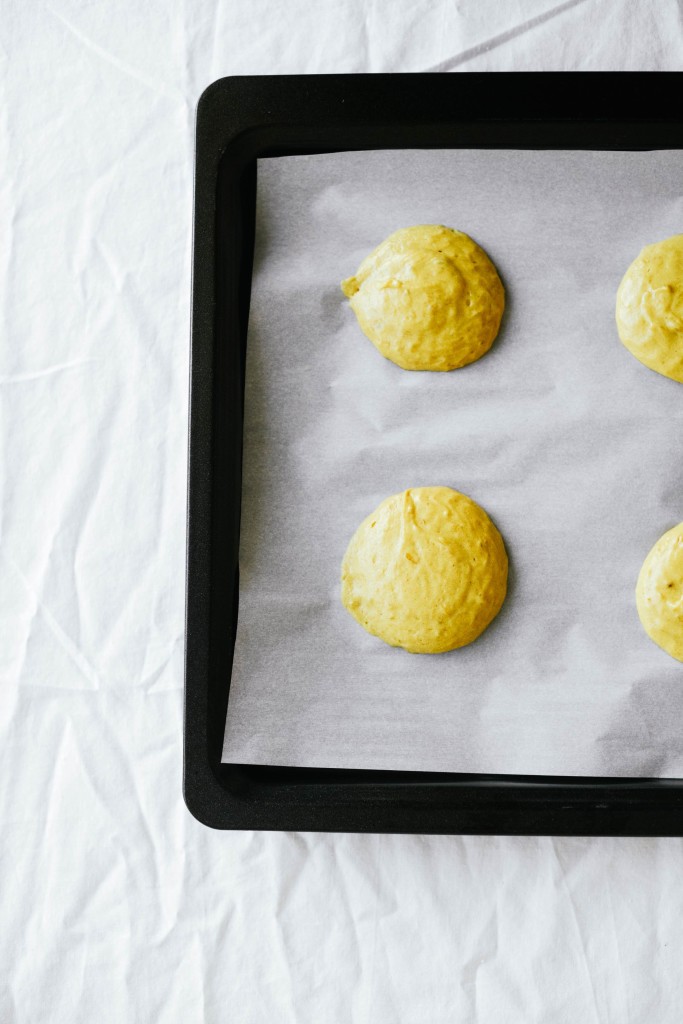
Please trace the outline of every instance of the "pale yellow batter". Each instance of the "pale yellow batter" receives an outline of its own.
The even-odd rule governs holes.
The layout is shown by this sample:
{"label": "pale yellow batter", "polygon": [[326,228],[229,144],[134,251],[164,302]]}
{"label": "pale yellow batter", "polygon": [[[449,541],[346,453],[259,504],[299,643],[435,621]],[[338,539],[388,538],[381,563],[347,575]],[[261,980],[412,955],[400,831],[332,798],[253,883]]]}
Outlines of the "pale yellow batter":
{"label": "pale yellow batter", "polygon": [[636,588],[636,603],[641,622],[649,637],[664,650],[679,661],[683,661],[683,522],[664,534],[657,542],[646,557],[639,575]]}
{"label": "pale yellow batter", "polygon": [[502,537],[484,510],[470,498],[450,488],[444,486],[413,488],[387,498],[361,523],[348,546],[342,565],[342,603],[366,630],[393,646],[400,646],[413,653],[440,653],[464,646],[477,638],[498,613],[506,596],[508,561]]}
{"label": "pale yellow batter", "polygon": [[392,234],[364,259],[355,275],[343,281],[341,287],[356,315],[361,328],[383,356],[405,369],[447,371],[464,366],[478,359],[489,350],[498,332],[505,302],[503,286],[493,264],[485,252],[466,234],[438,225],[424,225],[401,229]]}
{"label": "pale yellow batter", "polygon": [[665,240],[645,247],[627,270],[618,289],[616,304],[616,320],[620,339],[629,351],[647,367],[676,381],[683,382],[683,235],[676,235]]}

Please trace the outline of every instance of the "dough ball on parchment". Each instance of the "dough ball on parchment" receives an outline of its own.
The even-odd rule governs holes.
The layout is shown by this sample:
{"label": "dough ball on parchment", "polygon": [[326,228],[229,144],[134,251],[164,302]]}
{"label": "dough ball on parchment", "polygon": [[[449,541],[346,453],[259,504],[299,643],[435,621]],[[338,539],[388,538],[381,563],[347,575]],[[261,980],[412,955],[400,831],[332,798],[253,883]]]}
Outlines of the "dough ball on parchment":
{"label": "dough ball on parchment", "polygon": [[364,259],[355,275],[343,281],[341,287],[356,315],[361,328],[383,356],[405,369],[447,371],[461,367],[478,359],[489,350],[498,332],[505,302],[504,289],[496,270],[486,253],[466,234],[438,225],[423,225],[401,229],[392,234]]}
{"label": "dough ball on parchment", "polygon": [[645,247],[627,270],[618,289],[616,304],[616,319],[619,336],[626,348],[644,365],[661,374],[679,382],[683,382],[683,235],[676,235],[665,240]]}
{"label": "dough ball on parchment", "polygon": [[366,630],[393,646],[400,646],[413,653],[441,653],[474,642],[499,612],[507,591],[508,560],[502,537],[484,510],[470,498],[450,488],[439,486],[409,489],[384,500],[358,527],[344,555],[342,567],[342,603]]}
{"label": "dough ball on parchment", "polygon": [[636,604],[641,623],[651,639],[670,655],[683,662],[683,522],[665,533],[656,543],[646,557],[639,575],[636,588]]}

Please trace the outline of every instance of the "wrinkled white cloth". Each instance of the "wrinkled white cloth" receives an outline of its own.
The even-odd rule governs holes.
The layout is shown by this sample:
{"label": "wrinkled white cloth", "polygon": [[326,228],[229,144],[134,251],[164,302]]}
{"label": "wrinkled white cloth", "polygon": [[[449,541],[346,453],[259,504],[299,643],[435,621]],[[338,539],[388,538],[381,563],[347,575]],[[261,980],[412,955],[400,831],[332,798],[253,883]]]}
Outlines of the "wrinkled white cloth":
{"label": "wrinkled white cloth", "polygon": [[510,0],[397,0],[289,0],[163,0],[96,5],[83,0],[7,0],[0,10],[1,155],[0,536],[0,1022],[6,1024],[230,1022],[234,1024],[516,1022],[678,1022],[682,1003],[683,844],[680,840],[421,837],[216,833],[195,822],[180,797],[187,398],[194,109],[203,88],[224,74],[597,69],[679,70],[683,61],[683,21],[675,0]]}

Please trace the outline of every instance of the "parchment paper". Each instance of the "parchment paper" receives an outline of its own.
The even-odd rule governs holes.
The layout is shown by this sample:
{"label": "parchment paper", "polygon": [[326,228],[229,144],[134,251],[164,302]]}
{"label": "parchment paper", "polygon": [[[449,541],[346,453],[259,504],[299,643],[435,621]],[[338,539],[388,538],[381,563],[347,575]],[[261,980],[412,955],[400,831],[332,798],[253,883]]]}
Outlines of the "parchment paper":
{"label": "parchment paper", "polygon": [[[683,518],[683,387],[644,368],[620,345],[614,322],[614,299],[621,276],[643,245],[681,232],[683,163],[680,152],[629,153],[480,151],[383,151],[280,158],[259,162],[256,249],[248,343],[239,622],[223,760],[261,764],[474,772],[672,777],[683,775],[683,667],[649,641],[638,621],[633,590],[643,558],[660,535]],[[449,484],[484,505],[504,536],[511,563],[509,592],[501,614],[476,643],[439,656],[411,655],[366,634],[339,604],[339,570],[345,547],[358,524],[383,498],[408,486]],[[466,231],[488,251],[505,283],[508,308],[492,351],[472,366],[448,374],[405,372],[382,358],[361,331],[338,285],[373,247],[399,226],[438,222]]]}

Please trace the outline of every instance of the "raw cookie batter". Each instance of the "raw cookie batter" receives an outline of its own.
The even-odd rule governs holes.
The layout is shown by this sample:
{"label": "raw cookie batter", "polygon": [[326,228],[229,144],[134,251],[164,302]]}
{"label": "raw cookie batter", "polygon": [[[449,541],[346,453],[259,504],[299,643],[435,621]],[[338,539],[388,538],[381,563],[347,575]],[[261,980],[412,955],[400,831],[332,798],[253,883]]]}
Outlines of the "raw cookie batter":
{"label": "raw cookie batter", "polygon": [[341,287],[356,315],[362,330],[384,356],[404,369],[446,371],[461,367],[478,359],[489,350],[498,332],[505,302],[504,289],[496,270],[486,253],[466,234],[438,225],[426,225],[401,229],[392,234],[364,259],[355,275],[343,281]]}
{"label": "raw cookie batter", "polygon": [[651,549],[644,562],[638,578],[636,589],[636,603],[642,625],[651,639],[670,655],[683,662],[683,522],[664,534]]}
{"label": "raw cookie batter", "polygon": [[616,318],[619,337],[627,349],[647,367],[676,381],[683,382],[683,235],[676,235],[665,240],[645,247],[627,270],[617,292]]}
{"label": "raw cookie batter", "polygon": [[483,632],[500,610],[506,594],[508,561],[502,537],[484,510],[468,497],[446,486],[413,488],[387,498],[361,523],[349,544],[342,563],[342,603],[366,630],[389,644],[416,653],[440,653],[469,644]]}

